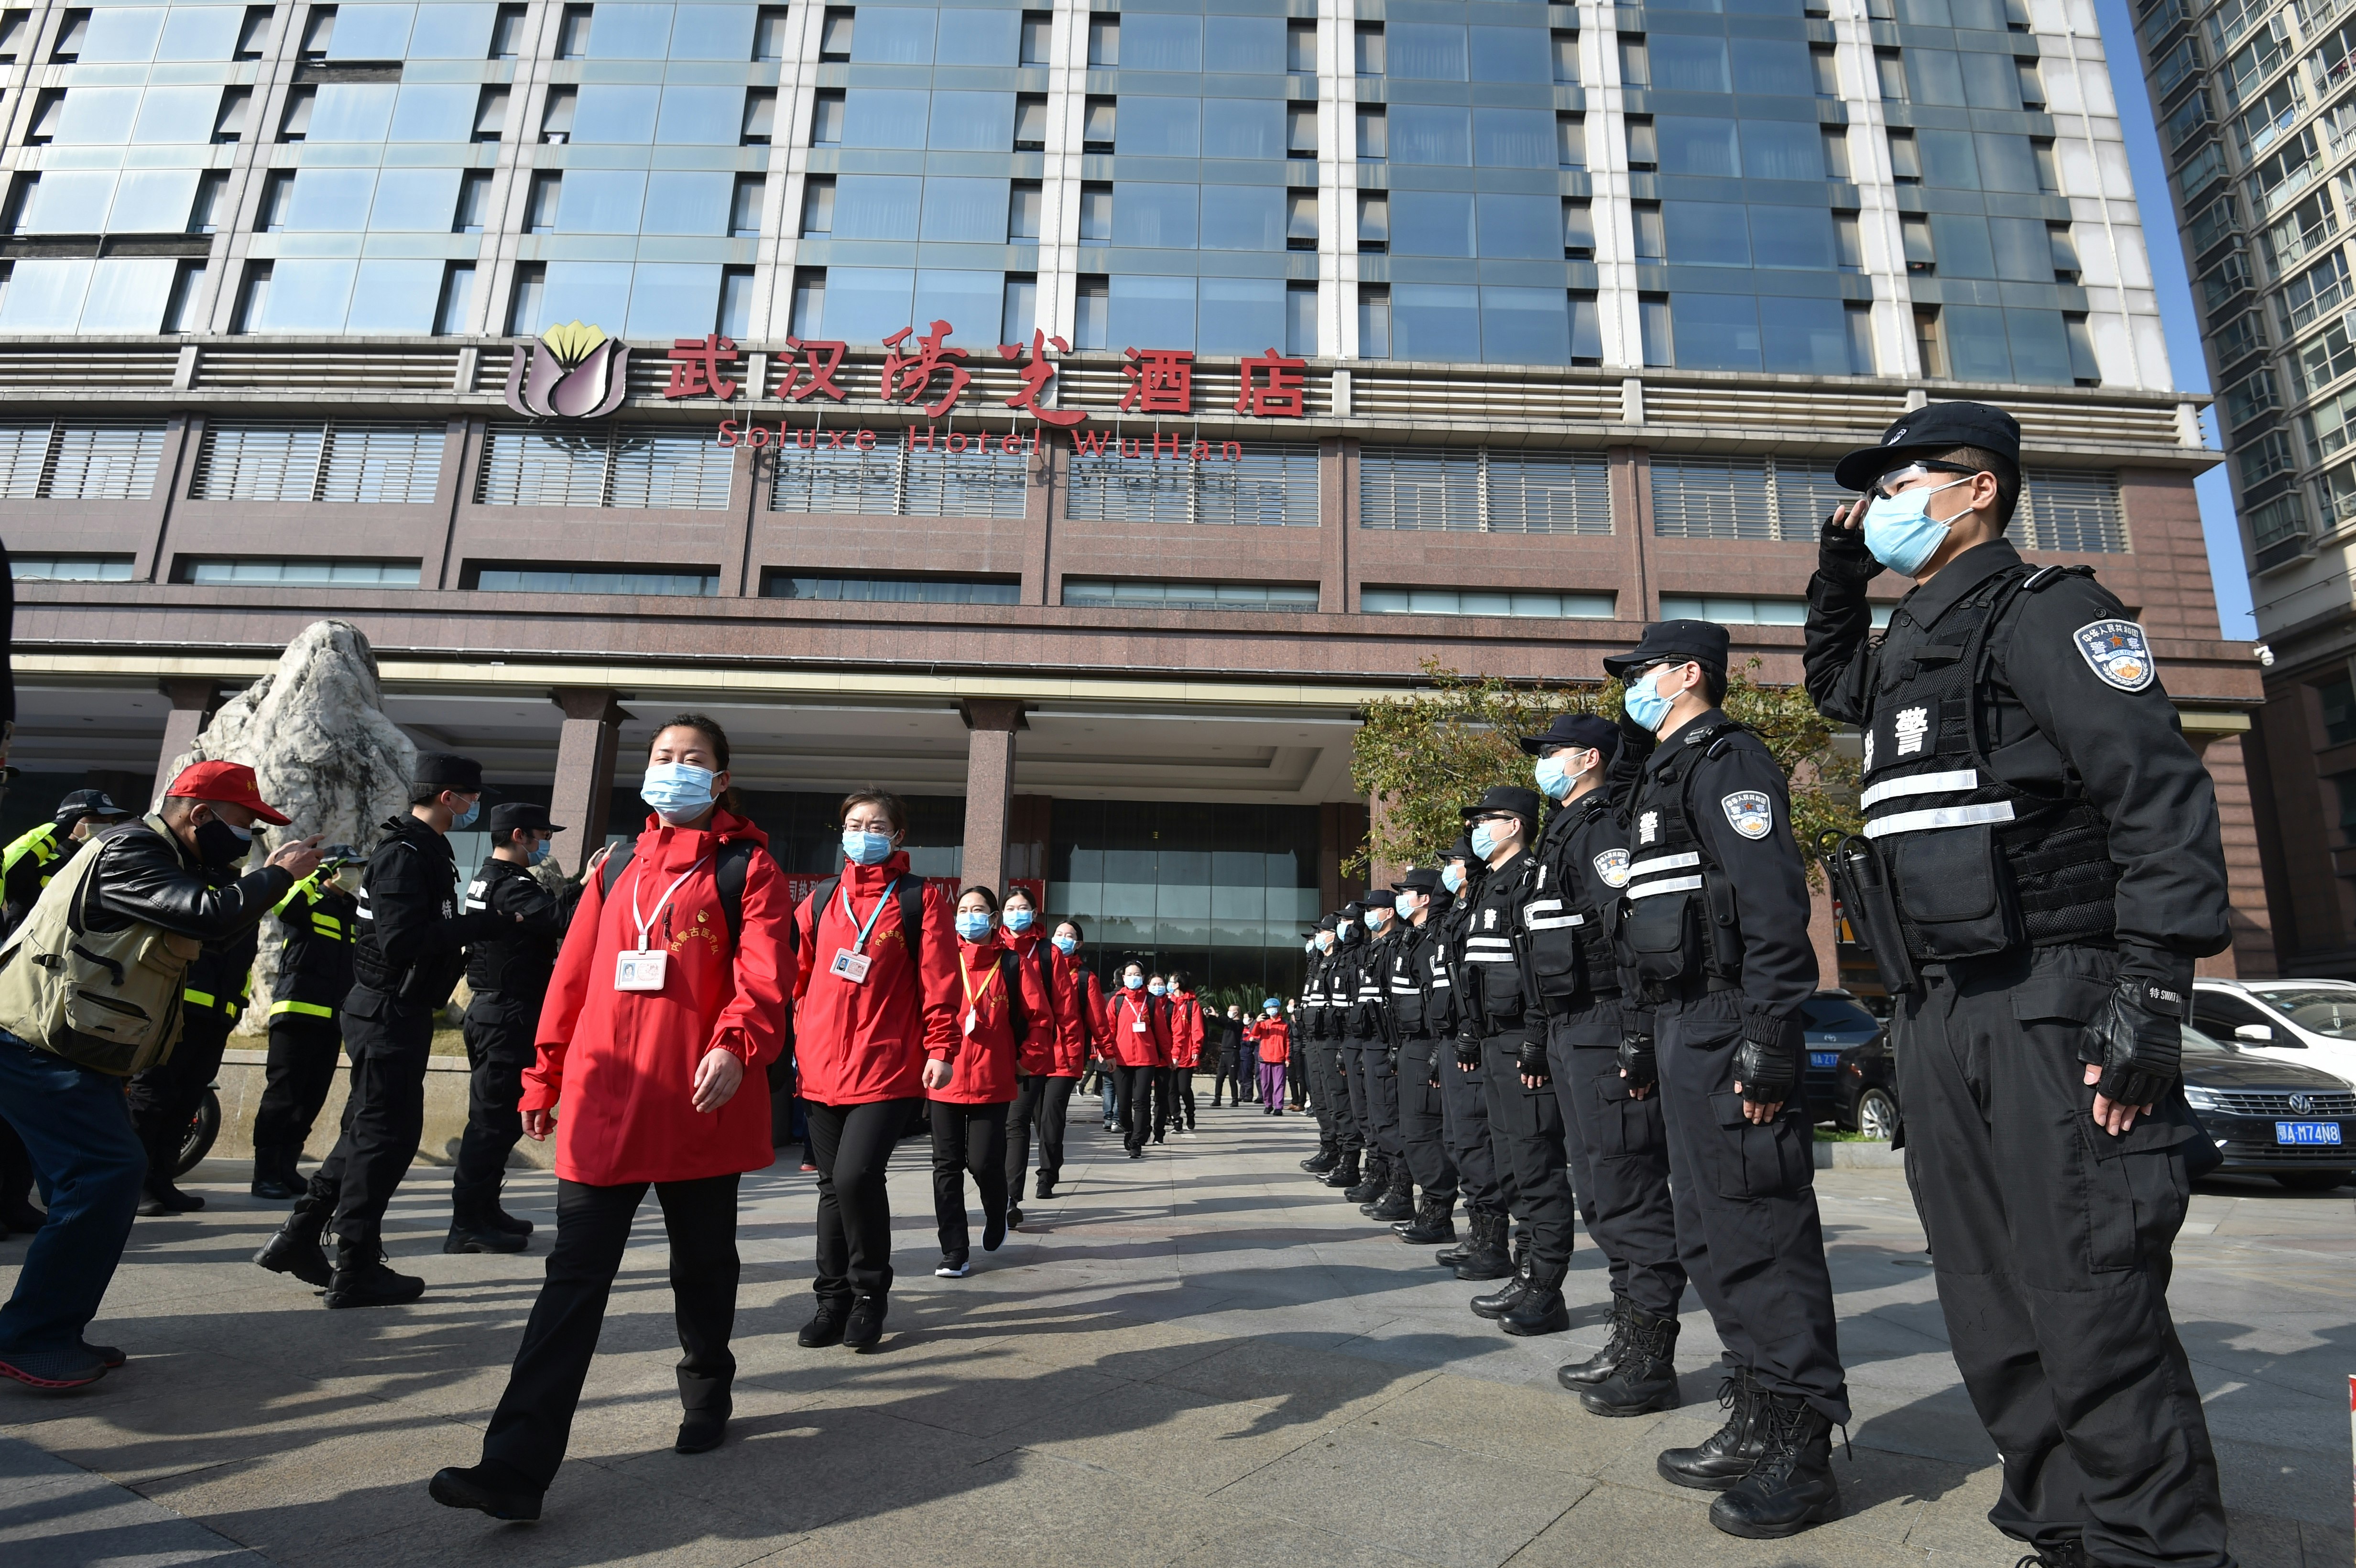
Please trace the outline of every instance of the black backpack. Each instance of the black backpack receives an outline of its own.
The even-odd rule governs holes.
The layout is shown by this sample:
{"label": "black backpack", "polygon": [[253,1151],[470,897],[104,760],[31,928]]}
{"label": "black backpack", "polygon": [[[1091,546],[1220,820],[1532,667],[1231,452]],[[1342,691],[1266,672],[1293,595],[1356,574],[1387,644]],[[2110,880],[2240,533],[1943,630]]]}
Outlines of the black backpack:
{"label": "black backpack", "polygon": [[[741,939],[744,895],[749,862],[756,846],[749,840],[728,840],[719,847],[715,874],[719,900],[731,939],[732,951]],[[600,870],[601,897],[609,896],[622,873],[634,858],[635,841],[626,841],[605,853]]]}

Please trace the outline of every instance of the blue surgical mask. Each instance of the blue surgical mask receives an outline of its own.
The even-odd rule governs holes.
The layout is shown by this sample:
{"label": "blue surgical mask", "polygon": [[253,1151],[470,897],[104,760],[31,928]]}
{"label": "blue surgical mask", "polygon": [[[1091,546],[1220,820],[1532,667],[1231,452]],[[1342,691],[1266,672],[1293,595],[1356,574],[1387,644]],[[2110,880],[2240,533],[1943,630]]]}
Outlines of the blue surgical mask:
{"label": "blue surgical mask", "polygon": [[1952,521],[1931,518],[1926,512],[1928,498],[1943,491],[1973,482],[1969,476],[1949,484],[1905,491],[1890,497],[1876,496],[1869,502],[1863,527],[1864,541],[1869,553],[1883,565],[1908,576],[1916,576],[1934,555],[1951,531]]}
{"label": "blue surgical mask", "polygon": [[1123,985],[1127,989],[1134,990],[1141,988],[1144,984],[1143,976],[1135,975],[1124,975],[1123,979]]}
{"label": "blue surgical mask", "polygon": [[991,917],[985,911],[960,911],[955,916],[956,933],[966,941],[978,943],[989,934],[991,928]]}
{"label": "blue surgical mask", "polygon": [[841,848],[846,859],[854,864],[867,866],[879,865],[890,857],[893,848],[891,837],[887,834],[845,828],[841,835]]}
{"label": "blue surgical mask", "polygon": [[1442,886],[1452,894],[1462,891],[1464,880],[1464,873],[1461,863],[1451,862],[1442,869],[1441,878]]}
{"label": "blue surgical mask", "polygon": [[[479,816],[481,801],[479,796],[469,805],[464,813],[455,816],[452,825],[452,830],[462,830],[470,827]],[[249,831],[243,836],[250,838],[251,835]]]}
{"label": "blue surgical mask", "polygon": [[660,816],[671,821],[697,816],[713,804],[712,784],[716,775],[712,770],[678,763],[649,763],[642,781],[640,797]]}
{"label": "blue surgical mask", "polygon": [[1659,727],[1668,715],[1672,705],[1670,699],[1659,696],[1655,689],[1658,670],[1657,667],[1623,690],[1623,708],[1629,718],[1643,730],[1657,733]]}
{"label": "blue surgical mask", "polygon": [[1304,944],[1304,952],[1312,955],[1317,952],[1317,943],[1313,938],[1307,940]]}
{"label": "blue surgical mask", "polygon": [[1370,910],[1364,914],[1364,923],[1367,930],[1371,932],[1378,929],[1386,917],[1383,911]]}
{"label": "blue surgical mask", "polygon": [[1027,932],[1035,922],[1035,912],[1028,908],[1009,908],[1003,912],[1003,923],[1009,930],[1018,933]]}
{"label": "blue surgical mask", "polygon": [[1076,953],[1078,944],[1074,938],[1059,935],[1053,938],[1053,944],[1057,951],[1067,956]]}
{"label": "blue surgical mask", "polygon": [[1496,847],[1494,837],[1486,822],[1475,826],[1472,833],[1470,842],[1474,854],[1485,861]]}
{"label": "blue surgical mask", "polygon": [[537,846],[530,852],[527,864],[535,866],[542,863],[548,859],[552,849],[548,845],[542,844]]}
{"label": "blue surgical mask", "polygon": [[1576,782],[1587,770],[1571,771],[1566,764],[1566,752],[1558,752],[1537,760],[1534,771],[1537,786],[1543,795],[1558,801],[1568,798]]}
{"label": "blue surgical mask", "polygon": [[1405,920],[1413,918],[1412,894],[1402,893],[1396,896],[1394,901],[1394,912],[1398,918]]}
{"label": "blue surgical mask", "polygon": [[1159,982],[1153,982],[1147,987],[1151,995],[1157,997],[1161,997],[1166,994],[1166,987]]}

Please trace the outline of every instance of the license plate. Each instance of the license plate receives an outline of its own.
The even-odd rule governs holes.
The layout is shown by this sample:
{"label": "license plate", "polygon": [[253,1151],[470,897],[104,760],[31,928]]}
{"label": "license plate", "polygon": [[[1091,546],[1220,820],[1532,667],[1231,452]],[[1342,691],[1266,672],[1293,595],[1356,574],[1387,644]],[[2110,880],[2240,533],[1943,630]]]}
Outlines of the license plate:
{"label": "license plate", "polygon": [[1809,1065],[1813,1068],[1829,1069],[1837,1067],[1839,1060],[1839,1053],[1836,1051],[1811,1051],[1809,1054]]}
{"label": "license plate", "polygon": [[2304,1147],[2319,1146],[2340,1147],[2342,1143],[2342,1130],[2339,1122],[2299,1122],[2279,1121],[2275,1124],[2275,1135],[2277,1145]]}

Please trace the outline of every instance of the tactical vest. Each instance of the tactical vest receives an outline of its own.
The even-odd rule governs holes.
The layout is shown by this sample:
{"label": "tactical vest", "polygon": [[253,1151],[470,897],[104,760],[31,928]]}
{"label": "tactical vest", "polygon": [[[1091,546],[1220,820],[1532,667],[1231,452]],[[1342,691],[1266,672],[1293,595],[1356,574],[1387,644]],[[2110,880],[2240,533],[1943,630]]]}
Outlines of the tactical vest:
{"label": "tactical vest", "polygon": [[355,939],[357,901],[315,872],[294,885],[272,912],[281,919],[283,938],[275,998],[268,1010],[273,1018],[287,1014],[334,1019],[352,982],[351,945]]}
{"label": "tactical vest", "polygon": [[[533,933],[480,939],[467,944],[466,975],[470,989],[477,995],[509,996],[532,1004],[544,997],[562,940],[562,936]],[[464,907],[468,913],[487,912],[491,891],[496,881],[517,876],[532,880],[530,871],[510,862],[487,861],[467,886]]]}
{"label": "tactical vest", "polygon": [[[356,984],[395,997],[406,1003],[437,1008],[447,1001],[465,967],[464,950],[455,946],[434,950],[414,963],[398,968],[386,959],[378,942],[370,883],[382,859],[398,853],[426,855],[427,848],[408,836],[418,830],[408,826],[414,818],[394,818],[385,825],[391,835],[372,852],[358,897],[358,930],[353,955]],[[444,851],[434,869],[449,878],[446,889],[435,901],[434,918],[447,921],[459,914],[455,867]]]}
{"label": "tactical vest", "polygon": [[1630,861],[1619,912],[1617,945],[1621,963],[1647,992],[1655,997],[1699,984],[1725,989],[1739,982],[1741,970],[1741,942],[1731,886],[1709,857],[1693,825],[1688,801],[1690,780],[1703,761],[1719,754],[1743,726],[1727,720],[1682,739],[1674,755],[1646,773],[1633,802]]}
{"label": "tactical vest", "polygon": [[1614,958],[1606,939],[1603,906],[1608,901],[1598,894],[1596,868],[1580,863],[1571,848],[1592,816],[1611,810],[1607,795],[1601,791],[1560,809],[1569,821],[1537,864],[1520,917],[1529,957],[1531,976],[1542,1004],[1554,1014],[1569,1010],[1564,1004],[1584,993],[1618,990]]}
{"label": "tactical vest", "polygon": [[1387,986],[1390,1009],[1398,1033],[1402,1038],[1438,1037],[1448,1021],[1451,980],[1446,963],[1442,918],[1435,913],[1422,928],[1411,928],[1395,946]]}
{"label": "tactical vest", "polygon": [[1938,635],[1900,658],[1877,648],[1860,795],[1866,829],[1887,872],[1908,954],[1920,962],[1990,955],[2025,941],[2037,945],[2108,940],[2114,933],[2117,868],[2108,856],[2107,823],[2073,778],[2058,797],[2029,793],[1997,778],[1985,752],[1981,700],[1992,629],[2017,597],[2058,579],[2065,569],[2021,566],[1997,574],[1948,608],[1923,632]]}

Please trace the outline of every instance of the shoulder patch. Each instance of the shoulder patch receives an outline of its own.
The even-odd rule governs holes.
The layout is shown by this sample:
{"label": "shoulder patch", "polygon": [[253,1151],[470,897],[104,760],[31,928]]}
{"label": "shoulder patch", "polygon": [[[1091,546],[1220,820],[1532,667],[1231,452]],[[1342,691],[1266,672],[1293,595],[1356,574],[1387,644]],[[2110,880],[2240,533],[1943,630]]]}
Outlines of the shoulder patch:
{"label": "shoulder patch", "polygon": [[2144,690],[2156,680],[2156,667],[2144,629],[2136,622],[2123,619],[2102,619],[2083,624],[2073,633],[2073,642],[2088,665],[2104,682],[2118,689],[2130,692]]}
{"label": "shoulder patch", "polygon": [[1764,792],[1746,790],[1733,793],[1723,797],[1721,805],[1730,825],[1743,837],[1755,840],[1763,838],[1772,827],[1772,809],[1769,797]]}
{"label": "shoulder patch", "polygon": [[1623,888],[1629,877],[1630,857],[1625,848],[1612,848],[1597,855],[1592,861],[1599,879],[1607,886],[1615,889]]}

